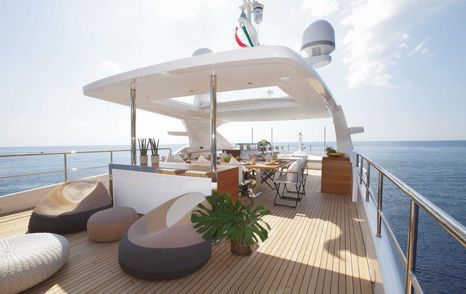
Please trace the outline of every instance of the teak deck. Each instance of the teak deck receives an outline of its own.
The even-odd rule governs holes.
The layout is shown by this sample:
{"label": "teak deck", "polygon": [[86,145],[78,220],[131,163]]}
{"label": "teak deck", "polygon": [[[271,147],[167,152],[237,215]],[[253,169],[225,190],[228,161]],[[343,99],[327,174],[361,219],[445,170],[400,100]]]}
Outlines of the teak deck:
{"label": "teak deck", "polygon": [[[71,253],[67,264],[57,273],[49,279],[29,290],[28,293],[88,293],[272,293],[373,293],[367,258],[356,208],[350,198],[320,193],[320,171],[312,171],[307,180],[306,195],[296,209],[273,205],[273,190],[263,185],[264,193],[255,201],[266,206],[272,211],[272,215],[265,217],[272,229],[268,240],[258,246],[250,257],[241,257],[231,256],[229,243],[223,242],[214,246],[212,256],[205,267],[193,274],[177,280],[154,282],[139,280],[131,277],[122,272],[118,264],[118,242],[110,243],[94,243],[88,240],[86,232],[66,235],[71,244]],[[0,217],[0,237],[26,233],[28,220],[31,212],[27,211]]]}

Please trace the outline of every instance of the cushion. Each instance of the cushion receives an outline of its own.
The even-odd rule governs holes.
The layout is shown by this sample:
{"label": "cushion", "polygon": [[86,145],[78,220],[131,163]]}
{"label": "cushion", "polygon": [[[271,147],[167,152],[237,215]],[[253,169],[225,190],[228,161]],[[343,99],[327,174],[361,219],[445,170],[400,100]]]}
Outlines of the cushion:
{"label": "cushion", "polygon": [[85,230],[88,218],[97,211],[110,207],[112,203],[111,197],[102,182],[93,180],[75,181],[65,182],[50,192],[47,196],[40,200],[34,209],[30,219],[28,228],[30,232],[49,232],[61,234],[76,232]]}
{"label": "cushion", "polygon": [[211,162],[204,157],[205,156],[200,155],[198,159],[196,160],[198,161],[193,162],[193,164],[204,165],[209,165],[210,163]]}
{"label": "cushion", "polygon": [[184,163],[184,161],[180,156],[176,154],[177,155],[173,155],[169,154],[166,158],[165,162],[173,162]]}
{"label": "cushion", "polygon": [[298,172],[302,164],[301,159],[299,159],[295,161],[288,167],[287,180],[287,181],[292,182],[296,182],[298,178]]}
{"label": "cushion", "polygon": [[170,200],[154,209],[134,223],[123,237],[120,243],[119,252],[119,264],[125,272],[135,277],[148,280],[160,280],[178,278],[194,272],[208,262],[211,254],[211,241],[203,240],[201,235],[194,229],[190,219],[192,211],[200,202],[206,203],[205,196],[199,193],[187,193]]}
{"label": "cushion", "polygon": [[59,270],[65,263],[69,255],[69,244],[66,238],[59,235],[47,233],[35,233],[4,238],[0,240],[0,293],[18,293],[34,286],[47,279]]}
{"label": "cushion", "polygon": [[239,171],[239,175],[238,180],[239,178],[239,183],[242,184],[244,180],[243,173],[244,171],[245,173],[248,169],[243,166],[240,162],[233,157],[232,157],[229,162],[229,165],[233,166],[237,166]]}
{"label": "cushion", "polygon": [[138,218],[136,211],[132,208],[128,207],[114,207],[97,212],[90,217],[87,223],[87,228],[89,239],[95,242],[111,242],[119,240],[128,229]]}

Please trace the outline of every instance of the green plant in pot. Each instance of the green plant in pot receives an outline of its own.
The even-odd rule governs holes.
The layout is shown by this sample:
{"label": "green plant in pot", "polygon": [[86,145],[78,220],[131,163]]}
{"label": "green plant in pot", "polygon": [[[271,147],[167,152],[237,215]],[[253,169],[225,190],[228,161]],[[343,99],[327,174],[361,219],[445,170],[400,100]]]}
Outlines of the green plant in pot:
{"label": "green plant in pot", "polygon": [[148,159],[148,150],[149,144],[146,138],[139,138],[138,141],[139,148],[140,154],[140,164],[143,165],[147,165]]}
{"label": "green plant in pot", "polygon": [[159,152],[158,154],[159,146],[159,138],[156,142],[155,138],[150,138],[149,141],[149,143],[151,151],[151,161],[152,165],[158,164],[159,162]]}
{"label": "green plant in pot", "polygon": [[212,240],[217,242],[225,238],[231,241],[231,252],[236,255],[246,256],[251,254],[252,250],[251,246],[259,242],[259,240],[265,241],[268,237],[268,233],[270,227],[263,219],[263,217],[270,214],[269,210],[262,206],[253,207],[243,205],[240,200],[233,200],[229,194],[222,194],[214,193],[213,195],[206,197],[209,207],[200,203],[190,216],[196,230],[203,235],[204,240]]}

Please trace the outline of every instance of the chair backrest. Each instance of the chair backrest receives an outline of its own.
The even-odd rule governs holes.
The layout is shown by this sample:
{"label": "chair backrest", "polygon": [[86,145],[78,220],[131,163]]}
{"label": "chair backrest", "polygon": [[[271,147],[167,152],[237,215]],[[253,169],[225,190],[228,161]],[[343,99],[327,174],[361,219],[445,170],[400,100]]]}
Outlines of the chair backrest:
{"label": "chair backrest", "polygon": [[240,186],[244,181],[243,172],[246,172],[247,170],[240,162],[233,157],[232,157],[229,162],[228,165],[233,166],[237,166],[239,170],[239,175],[238,177]]}
{"label": "chair backrest", "polygon": [[82,201],[85,198],[91,194],[97,187],[98,182],[96,181],[76,181],[72,182],[68,182],[64,185],[63,190],[63,197],[67,200],[71,202],[77,203]]}
{"label": "chair backrest", "polygon": [[287,180],[288,182],[299,183],[304,180],[305,176],[305,170],[307,163],[307,156],[302,156],[304,157],[301,157],[291,164],[289,168],[288,167]]}
{"label": "chair backrest", "polygon": [[[188,213],[195,209],[198,204],[206,200],[205,196],[201,193],[191,192],[193,193],[187,193],[180,196],[172,203],[166,214],[166,223],[167,227],[169,227],[180,221],[184,217],[186,217]],[[189,219],[190,221],[190,214]]]}

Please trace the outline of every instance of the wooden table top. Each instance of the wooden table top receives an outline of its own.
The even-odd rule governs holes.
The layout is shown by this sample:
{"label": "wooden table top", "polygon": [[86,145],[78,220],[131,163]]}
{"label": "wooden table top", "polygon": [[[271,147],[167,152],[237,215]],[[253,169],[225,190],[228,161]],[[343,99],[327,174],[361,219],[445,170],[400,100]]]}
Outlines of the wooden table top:
{"label": "wooden table top", "polygon": [[286,167],[290,164],[290,161],[281,161],[275,164],[271,164],[267,163],[264,161],[259,161],[255,163],[257,164],[252,164],[251,162],[243,163],[242,162],[243,166],[249,169],[271,170],[276,170],[281,168]]}

